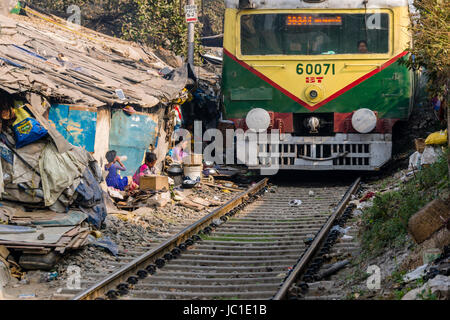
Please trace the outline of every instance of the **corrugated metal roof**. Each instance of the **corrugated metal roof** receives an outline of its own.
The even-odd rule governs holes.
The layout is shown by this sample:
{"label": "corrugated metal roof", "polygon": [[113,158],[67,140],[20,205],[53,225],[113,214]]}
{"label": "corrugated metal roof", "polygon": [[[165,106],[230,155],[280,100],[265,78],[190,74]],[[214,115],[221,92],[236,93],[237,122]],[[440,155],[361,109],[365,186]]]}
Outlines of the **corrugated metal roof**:
{"label": "corrugated metal roof", "polygon": [[[161,102],[169,101],[177,97],[186,84],[187,78],[187,66],[180,67],[174,71],[172,80],[167,80],[158,72],[162,69],[170,66],[161,60],[147,47],[107,36],[88,29],[70,24],[56,17],[49,17],[28,10],[27,16],[11,15],[0,15],[0,88],[10,93],[37,92],[46,97],[52,97],[64,102],[98,106],[117,103],[122,104],[129,103],[147,107],[151,107]],[[121,100],[115,90],[122,90],[127,100]]]}

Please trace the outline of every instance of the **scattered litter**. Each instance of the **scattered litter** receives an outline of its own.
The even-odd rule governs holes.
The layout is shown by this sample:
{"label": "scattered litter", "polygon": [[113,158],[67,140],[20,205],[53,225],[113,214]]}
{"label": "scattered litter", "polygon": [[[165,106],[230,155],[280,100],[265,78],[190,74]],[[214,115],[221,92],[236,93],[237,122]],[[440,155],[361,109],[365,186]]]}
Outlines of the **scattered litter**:
{"label": "scattered litter", "polygon": [[[421,162],[422,154],[417,151],[416,150],[409,158],[409,163],[408,170],[413,170],[422,168],[421,167]],[[411,173],[412,175],[412,172]]]}
{"label": "scattered litter", "polygon": [[162,207],[166,206],[170,201],[171,203],[171,193],[169,192],[161,192],[163,193],[158,193],[156,194],[152,197],[147,200],[147,206],[151,206]]}
{"label": "scattered litter", "polygon": [[425,264],[408,273],[403,277],[403,279],[405,282],[409,282],[420,278],[424,276],[426,273],[426,269],[428,266],[428,264]]}
{"label": "scattered litter", "polygon": [[429,248],[431,249],[426,249],[423,253],[423,263],[430,263],[439,258],[441,254],[441,250],[437,248]]}
{"label": "scattered litter", "polygon": [[53,281],[53,280],[57,279],[58,275],[59,275],[58,272],[54,271],[56,272],[50,272],[45,274],[44,276],[44,280],[47,282]]}
{"label": "scattered litter", "polygon": [[333,231],[335,230],[342,234],[346,234],[351,228],[350,226],[346,228],[343,228],[338,225],[336,225],[330,230]]}
{"label": "scattered litter", "polygon": [[109,237],[105,237],[100,239],[99,239],[93,243],[94,246],[99,247],[106,249],[110,252],[115,256],[119,255],[118,254],[118,245],[113,242]]}
{"label": "scattered litter", "polygon": [[375,193],[370,191],[368,192],[358,201],[362,202],[366,201],[375,196]]}
{"label": "scattered litter", "polygon": [[344,236],[340,238],[343,240],[352,240],[353,238],[353,237],[348,235],[344,235]]}
{"label": "scattered litter", "polygon": [[348,264],[351,262],[348,260],[344,260],[333,264],[319,273],[318,276],[319,279],[322,279],[331,275],[337,272],[342,269]]}
{"label": "scattered litter", "polygon": [[174,195],[176,196],[173,196],[173,200],[178,201],[182,201],[184,198],[178,195]]}
{"label": "scattered litter", "polygon": [[305,239],[304,240],[305,245],[308,245],[312,243],[315,237],[315,235],[313,234],[307,234]]}
{"label": "scattered litter", "polygon": [[353,211],[353,215],[355,216],[359,216],[363,214],[363,211],[359,209],[357,209]]}
{"label": "scattered litter", "polygon": [[120,191],[121,190],[116,189],[112,187],[108,187],[108,194],[113,198],[123,200],[124,198]]}
{"label": "scattered litter", "polygon": [[11,279],[10,269],[9,268],[9,264],[4,260],[0,257],[0,289],[7,284],[8,284]]}
{"label": "scattered litter", "polygon": [[309,192],[309,196],[314,196],[315,195],[314,191],[310,190]]}
{"label": "scattered litter", "polygon": [[302,201],[300,200],[291,200],[289,203],[290,206],[300,206],[302,203]]}
{"label": "scattered litter", "polygon": [[37,296],[34,294],[21,294],[17,297],[20,299],[27,299],[34,298]]}
{"label": "scattered litter", "polygon": [[357,205],[357,209],[362,209],[370,207],[374,206],[373,205],[373,201],[365,201],[367,202],[363,202]]}
{"label": "scattered litter", "polygon": [[446,130],[442,130],[431,134],[426,138],[425,143],[427,145],[437,145],[446,144],[447,142],[447,138],[448,134],[447,133],[447,128]]}
{"label": "scattered litter", "polygon": [[92,235],[96,238],[98,239],[101,238],[102,234],[100,231],[96,230],[93,230],[89,233]]}
{"label": "scattered litter", "polygon": [[430,165],[436,162],[440,154],[442,153],[439,148],[435,148],[431,146],[426,146],[422,155],[421,161],[421,165]]}

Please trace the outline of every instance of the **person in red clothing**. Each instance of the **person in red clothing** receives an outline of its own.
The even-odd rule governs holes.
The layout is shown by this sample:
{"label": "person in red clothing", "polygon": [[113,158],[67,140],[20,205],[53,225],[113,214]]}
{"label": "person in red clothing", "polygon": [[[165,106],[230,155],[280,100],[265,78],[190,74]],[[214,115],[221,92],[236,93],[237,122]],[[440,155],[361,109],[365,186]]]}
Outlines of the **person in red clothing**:
{"label": "person in red clothing", "polygon": [[140,177],[142,176],[157,175],[156,167],[155,167],[157,160],[156,154],[155,154],[151,152],[147,152],[145,156],[145,163],[143,164],[138,168],[133,176],[133,182],[137,184],[138,185],[140,185]]}

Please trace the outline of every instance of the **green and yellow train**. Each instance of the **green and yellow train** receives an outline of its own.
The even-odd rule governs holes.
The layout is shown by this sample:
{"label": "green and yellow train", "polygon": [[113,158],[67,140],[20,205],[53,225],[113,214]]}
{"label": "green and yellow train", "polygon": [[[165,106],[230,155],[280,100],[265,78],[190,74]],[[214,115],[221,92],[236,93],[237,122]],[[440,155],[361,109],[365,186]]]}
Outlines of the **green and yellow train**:
{"label": "green and yellow train", "polygon": [[407,120],[411,112],[415,75],[400,61],[407,58],[411,37],[408,29],[410,22],[408,0],[226,0],[222,91],[225,119],[232,120],[237,128],[248,130],[248,114],[257,114],[256,123],[263,123],[263,129],[274,129],[287,135],[275,148],[264,141],[258,145],[258,153],[272,155],[248,165],[252,168],[260,168],[275,163],[282,169],[317,170],[377,170],[392,157],[392,131],[396,122]]}

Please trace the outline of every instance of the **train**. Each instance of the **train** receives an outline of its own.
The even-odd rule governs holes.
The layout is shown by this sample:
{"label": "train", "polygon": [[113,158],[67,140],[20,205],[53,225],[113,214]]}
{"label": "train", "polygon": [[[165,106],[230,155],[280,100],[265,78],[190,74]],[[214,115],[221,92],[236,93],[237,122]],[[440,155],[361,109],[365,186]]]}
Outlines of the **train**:
{"label": "train", "polygon": [[[371,171],[379,170],[392,158],[393,130],[396,124],[408,120],[413,106],[415,89],[418,75],[404,62],[411,57],[407,49],[411,43],[409,4],[406,0],[226,0],[223,47],[222,100],[224,119],[246,132],[250,129],[267,138],[258,140],[256,157],[246,155],[246,163],[250,169],[262,168],[276,164],[280,169],[299,170],[348,170]],[[279,139],[268,139],[274,132],[279,132]]]}

